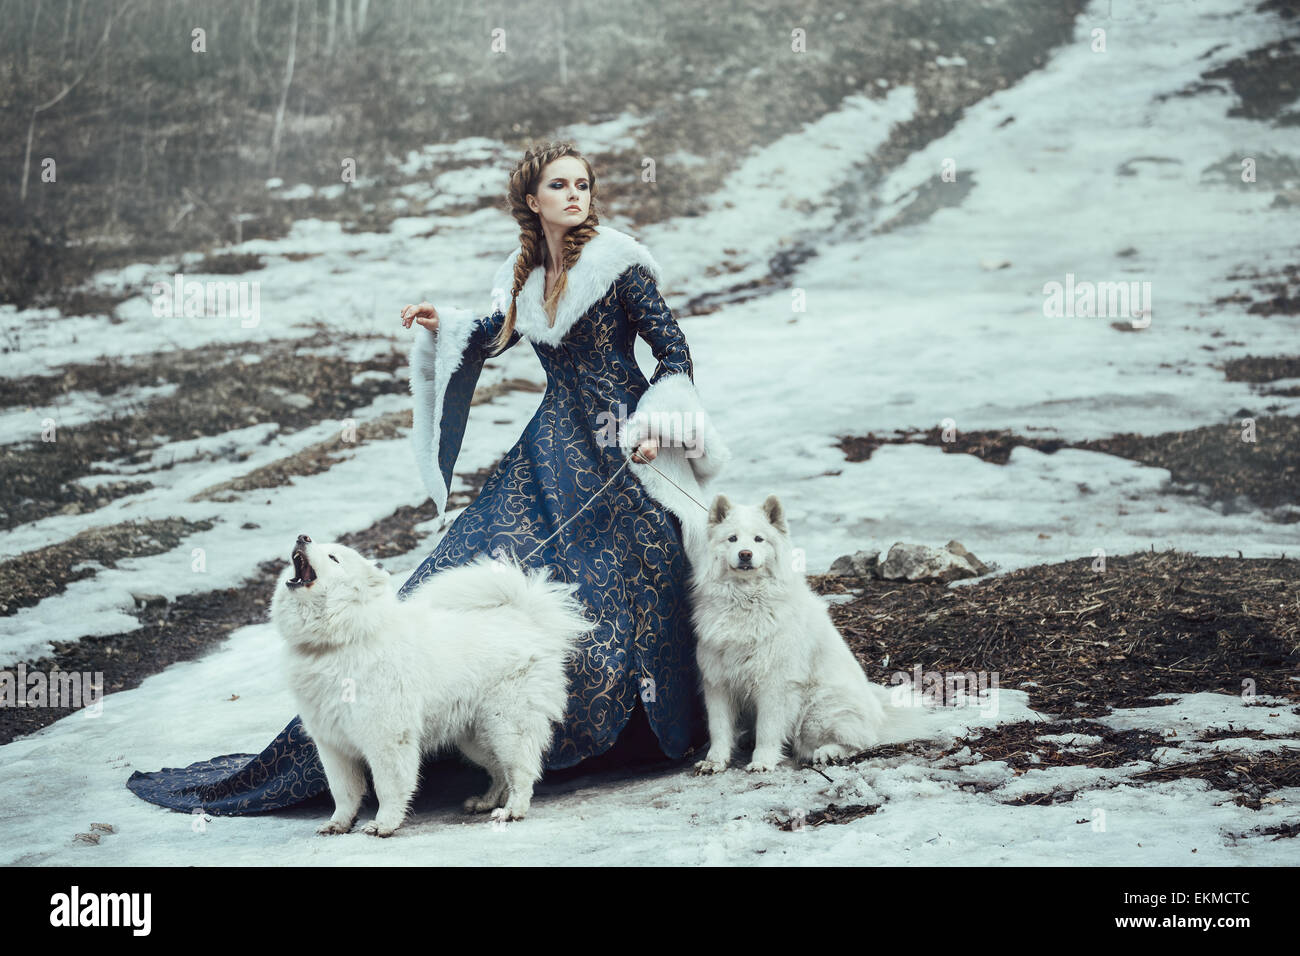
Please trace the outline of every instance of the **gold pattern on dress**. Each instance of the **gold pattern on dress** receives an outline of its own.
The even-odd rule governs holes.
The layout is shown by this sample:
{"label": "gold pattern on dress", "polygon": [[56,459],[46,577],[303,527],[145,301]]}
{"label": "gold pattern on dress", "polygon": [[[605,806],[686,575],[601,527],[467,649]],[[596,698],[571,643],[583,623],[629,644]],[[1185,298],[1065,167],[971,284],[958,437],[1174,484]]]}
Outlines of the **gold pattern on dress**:
{"label": "gold pattern on dress", "polygon": [[[623,465],[622,449],[601,440],[604,418],[622,406],[629,415],[649,385],[664,375],[683,372],[693,377],[693,365],[686,339],[645,269],[632,267],[571,327],[557,347],[530,341],[547,375],[547,391],[518,442],[503,457],[474,502],[454,520],[429,557],[402,588],[406,593],[438,570],[466,563],[479,553],[502,547],[522,558],[573,517],[557,539],[537,551],[530,564],[555,567],[564,580],[579,582],[578,595],[597,624],[571,667],[569,705],[546,766],[568,767],[607,748],[632,712],[643,675],[654,681],[654,703],[646,702],[647,715],[667,754],[679,756],[687,747],[702,717],[687,594],[689,571],[675,517],[649,495],[634,474],[625,470],[574,519],[579,507]],[[649,383],[634,360],[636,336],[646,338],[658,364]],[[485,338],[495,335],[504,317],[497,313],[482,320]]]}

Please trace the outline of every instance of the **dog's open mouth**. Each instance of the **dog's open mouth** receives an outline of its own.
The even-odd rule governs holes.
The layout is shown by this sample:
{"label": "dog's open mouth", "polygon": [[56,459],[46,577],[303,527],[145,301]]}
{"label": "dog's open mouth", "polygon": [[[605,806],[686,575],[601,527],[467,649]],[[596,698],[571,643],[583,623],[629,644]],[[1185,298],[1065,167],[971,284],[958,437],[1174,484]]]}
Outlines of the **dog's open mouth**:
{"label": "dog's open mouth", "polygon": [[296,588],[311,585],[316,579],[316,575],[304,551],[299,547],[295,547],[292,553],[292,559],[294,566],[295,576],[286,583],[289,588]]}

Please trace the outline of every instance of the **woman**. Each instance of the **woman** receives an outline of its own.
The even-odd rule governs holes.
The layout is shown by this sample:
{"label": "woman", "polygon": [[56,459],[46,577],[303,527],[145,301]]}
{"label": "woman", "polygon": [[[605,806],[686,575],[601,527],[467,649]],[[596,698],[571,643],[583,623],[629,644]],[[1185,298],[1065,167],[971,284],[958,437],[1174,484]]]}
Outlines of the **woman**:
{"label": "woman", "polygon": [[[662,754],[676,760],[707,737],[698,685],[688,594],[689,559],[702,540],[706,514],[703,490],[731,456],[697,399],[687,341],[656,288],[660,270],[648,251],[628,235],[597,224],[595,171],[571,144],[552,144],[527,152],[510,177],[511,212],[520,225],[520,245],[496,271],[494,296],[509,290],[509,306],[480,319],[470,311],[421,305],[402,310],[404,327],[420,326],[410,362],[415,409],[413,436],[422,480],[442,515],[474,390],[484,362],[527,338],[547,374],[547,392],[519,440],[398,593],[404,598],[434,573],[504,549],[529,567],[549,566],[560,579],[578,583],[578,594],[598,622],[571,667],[568,708],[546,759],[546,769],[565,769],[609,750],[631,719],[647,724]],[[218,757],[183,769],[133,774],[127,785],[143,799],[177,809],[236,815],[286,807],[323,792],[327,785],[314,747],[297,717],[260,755]],[[632,350],[638,335],[649,342],[658,365],[647,383]]]}

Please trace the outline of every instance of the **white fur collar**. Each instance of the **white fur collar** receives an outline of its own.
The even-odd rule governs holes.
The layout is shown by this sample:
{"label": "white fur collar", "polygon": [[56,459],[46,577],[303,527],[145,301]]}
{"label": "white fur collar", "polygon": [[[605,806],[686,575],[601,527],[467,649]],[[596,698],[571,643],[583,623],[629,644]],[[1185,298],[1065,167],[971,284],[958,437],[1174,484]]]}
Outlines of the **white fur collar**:
{"label": "white fur collar", "polygon": [[[647,249],[632,236],[605,225],[597,225],[595,236],[585,244],[576,264],[569,271],[566,290],[558,304],[554,326],[550,326],[543,306],[545,287],[545,267],[538,265],[532,269],[517,299],[516,327],[522,336],[533,342],[557,347],[570,328],[595,303],[605,297],[615,279],[632,265],[643,265],[657,284],[662,284],[660,268]],[[495,273],[493,284],[494,309],[498,304],[503,311],[508,310],[510,290],[513,286],[514,265],[522,250],[517,246]]]}

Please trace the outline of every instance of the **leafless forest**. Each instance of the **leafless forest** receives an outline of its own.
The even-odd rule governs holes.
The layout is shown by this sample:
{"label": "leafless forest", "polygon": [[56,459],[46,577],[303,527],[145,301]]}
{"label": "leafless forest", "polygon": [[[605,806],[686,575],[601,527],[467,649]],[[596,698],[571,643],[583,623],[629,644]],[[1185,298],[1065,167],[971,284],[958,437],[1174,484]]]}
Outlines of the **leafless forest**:
{"label": "leafless forest", "polygon": [[[916,84],[927,108],[909,133],[926,140],[950,125],[962,108],[1042,61],[1042,38],[1067,30],[1077,4],[1023,4],[1014,19],[981,6],[912,0],[888,4],[888,16],[845,16],[820,4],[761,1],[725,11],[681,0],[658,4],[580,0],[541,4],[438,0],[2,0],[0,156],[0,303],[59,306],[75,312],[111,311],[113,300],[76,288],[92,271],[186,250],[282,234],[296,216],[338,219],[361,231],[384,227],[385,208],[352,190],[326,202],[272,203],[265,181],[338,183],[344,161],[354,161],[357,178],[380,186],[401,181],[393,161],[407,150],[473,135],[524,143],[562,125],[633,111],[656,115],[658,149],[683,145],[711,156],[711,183],[745,152],[835,108],[846,95],[871,90],[873,77]],[[753,62],[772,57],[788,23],[802,23],[818,37],[806,56],[776,75],[750,75]],[[652,222],[687,211],[700,183],[681,177],[661,183],[634,213]],[[962,49],[971,66],[960,82],[933,68],[915,37],[943,35],[945,49]],[[691,89],[708,91],[711,110],[691,110]],[[995,49],[978,41],[995,24],[1001,40]]]}

